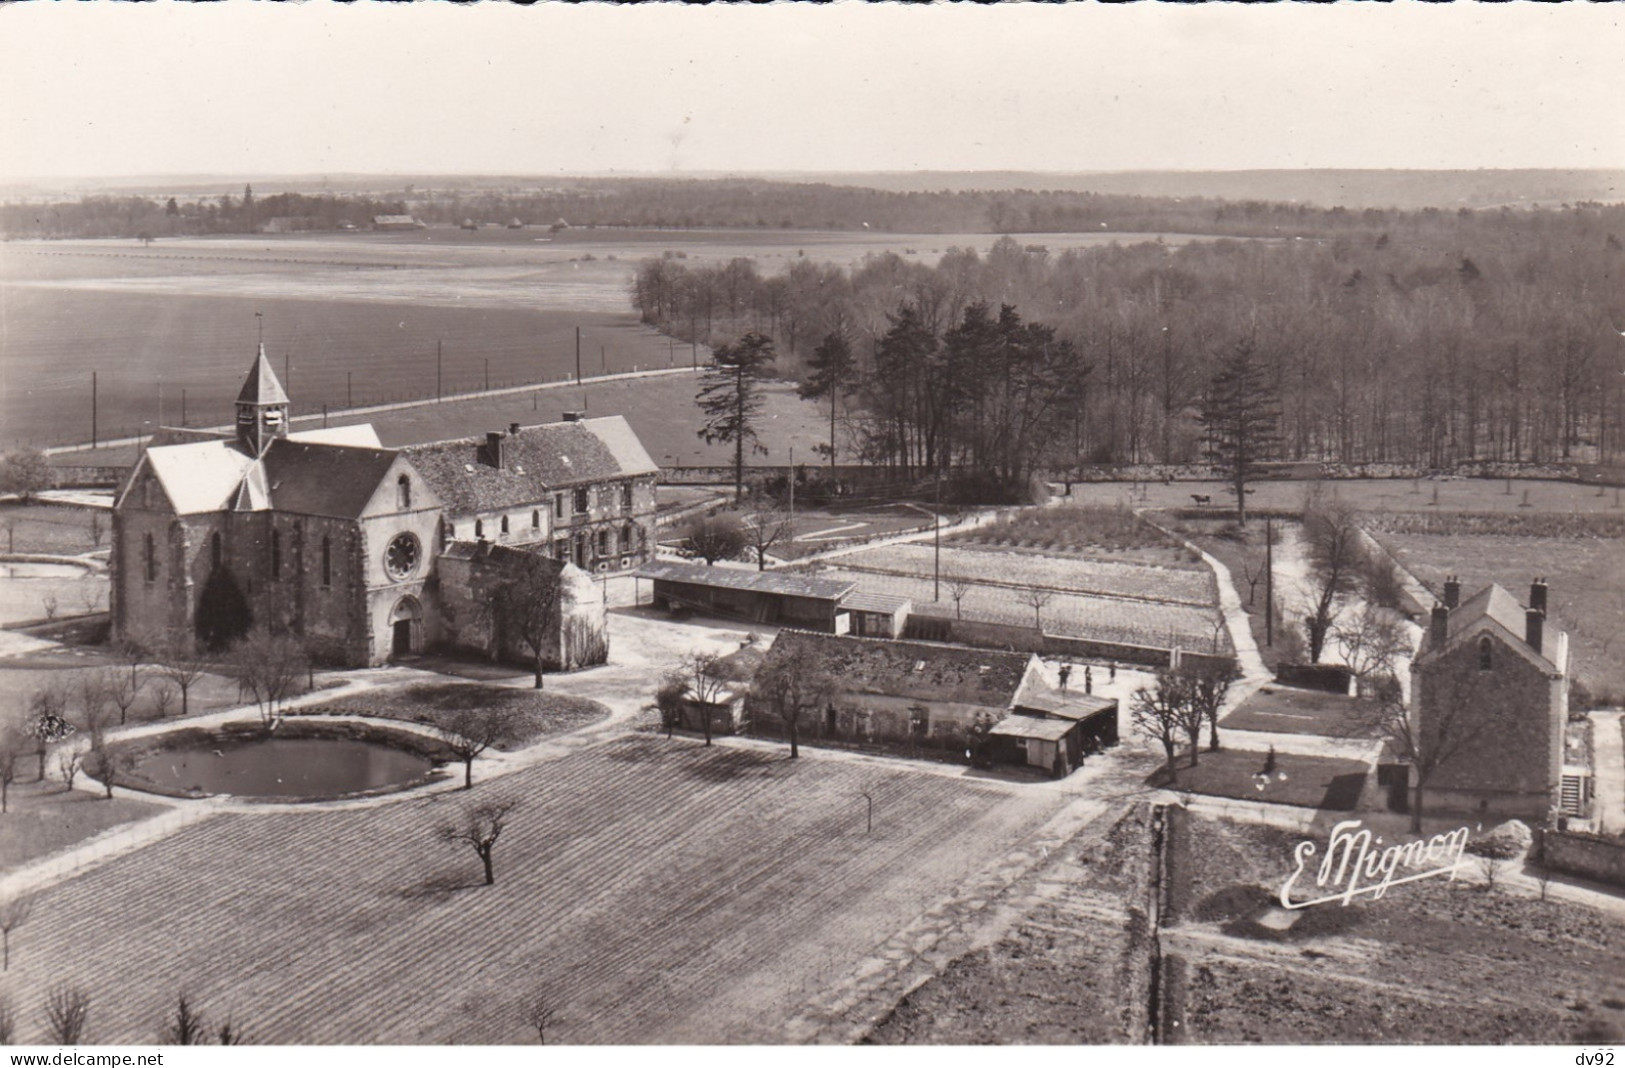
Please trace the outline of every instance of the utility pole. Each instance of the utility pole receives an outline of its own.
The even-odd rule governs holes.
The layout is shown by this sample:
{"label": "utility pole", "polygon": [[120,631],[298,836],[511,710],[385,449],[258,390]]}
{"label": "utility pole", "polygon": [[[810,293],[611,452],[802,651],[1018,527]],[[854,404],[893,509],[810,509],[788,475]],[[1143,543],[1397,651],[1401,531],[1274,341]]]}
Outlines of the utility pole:
{"label": "utility pole", "polygon": [[787,532],[787,541],[794,541],[794,529],[795,479],[794,448],[789,446],[789,466],[787,482],[788,486],[788,502],[789,524]]}
{"label": "utility pole", "polygon": [[322,425],[325,430],[328,426],[328,405],[325,401],[322,406]]}
{"label": "utility pole", "polygon": [[439,402],[442,398],[442,380],[443,358],[443,341],[437,340],[437,363],[436,386],[436,401]]}
{"label": "utility pole", "polygon": [[93,370],[92,375],[92,448],[96,447],[99,441],[98,424],[98,372]]}
{"label": "utility pole", "polygon": [[1266,523],[1266,645],[1272,647],[1273,643],[1273,531],[1272,520],[1267,518]]}
{"label": "utility pole", "polygon": [[187,411],[187,390],[183,387],[181,391],[181,425],[183,428],[188,426]]}
{"label": "utility pole", "polygon": [[940,468],[938,468],[934,481],[934,498],[933,519],[934,541],[934,591],[933,598],[934,602],[940,602]]}
{"label": "utility pole", "polygon": [[489,359],[487,356],[484,360],[484,390],[488,392],[490,389],[489,364]]}
{"label": "utility pole", "polygon": [[158,398],[158,418],[157,423],[158,427],[162,427],[164,423],[163,418],[163,384],[161,375],[157,378]]}
{"label": "utility pole", "polygon": [[601,374],[607,374],[607,355],[605,346],[601,344]]}
{"label": "utility pole", "polygon": [[291,384],[291,354],[285,351],[283,383],[285,393],[290,390]]}
{"label": "utility pole", "polygon": [[346,371],[346,408],[353,408],[352,381],[353,372]]}
{"label": "utility pole", "polygon": [[578,387],[582,381],[581,358],[581,330],[579,326],[575,328],[575,342],[576,376]]}

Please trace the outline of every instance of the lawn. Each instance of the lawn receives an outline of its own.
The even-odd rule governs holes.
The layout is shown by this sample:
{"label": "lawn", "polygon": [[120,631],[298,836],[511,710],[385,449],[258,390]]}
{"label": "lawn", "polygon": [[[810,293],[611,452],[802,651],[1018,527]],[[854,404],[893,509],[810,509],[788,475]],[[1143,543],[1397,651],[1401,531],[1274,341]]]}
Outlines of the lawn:
{"label": "lawn", "polygon": [[1562,538],[1379,533],[1378,537],[1404,566],[1435,590],[1440,590],[1446,574],[1460,575],[1464,598],[1490,582],[1498,582],[1522,602],[1527,600],[1531,580],[1538,574],[1548,581],[1550,610],[1556,624],[1570,632],[1575,676],[1597,695],[1607,695],[1615,705],[1625,700],[1625,661],[1618,640],[1625,631],[1625,540],[1598,538]]}
{"label": "lawn", "polygon": [[1316,691],[1275,685],[1264,686],[1223,719],[1220,724],[1223,729],[1323,736],[1337,738],[1363,737],[1376,738],[1381,734],[1369,715],[1356,715],[1367,712],[1355,698]]}
{"label": "lawn", "polygon": [[363,715],[421,724],[431,724],[436,713],[468,709],[502,710],[513,716],[511,731],[496,748],[506,750],[518,749],[547,736],[574,730],[608,718],[610,710],[598,702],[549,691],[461,682],[417,683],[401,687],[379,688],[298,708],[294,714],[301,716],[336,715]]}
{"label": "lawn", "polygon": [[0,503],[0,536],[6,552],[59,555],[78,555],[109,547],[110,516],[106,510],[42,503],[23,504],[9,501]]}
{"label": "lawn", "polygon": [[77,844],[112,827],[161,813],[166,807],[147,801],[137,800],[121,794],[109,800],[101,794],[64,788],[53,761],[47,761],[45,782],[33,779],[37,766],[34,758],[29,756],[20,761],[19,776],[23,781],[10,787],[8,813],[0,817],[0,871],[12,869],[22,864]]}
{"label": "lawn", "polygon": [[[1509,495],[1505,479],[1328,479],[1321,483],[1328,496],[1363,511],[1419,513],[1498,512],[1518,515],[1588,513],[1621,516],[1625,511],[1611,489],[1599,496],[1597,487],[1557,481],[1513,479]],[[1193,494],[1211,497],[1211,510],[1221,517],[1234,511],[1234,496],[1226,483],[1211,481],[1168,483],[1073,483],[1073,497],[1082,503],[1103,506],[1127,506],[1160,510],[1193,508]],[[1248,509],[1300,511],[1311,482],[1284,480],[1252,482],[1248,499]]]}
{"label": "lawn", "polygon": [[1020,510],[995,523],[955,535],[952,540],[964,544],[1018,546],[1043,550],[1049,553],[1188,569],[1201,569],[1201,562],[1123,504],[1107,506],[1069,502],[1045,508]]}
{"label": "lawn", "polygon": [[[1052,794],[910,772],[884,764],[803,758],[640,736],[592,747],[474,788],[369,807],[320,811],[287,806],[220,815],[40,894],[27,927],[12,936],[13,989],[38,992],[16,1005],[21,1041],[41,1041],[37,1000],[52,983],[76,984],[91,996],[90,1041],[150,1043],[183,988],[205,1012],[230,1016],[261,1041],[296,1044],[533,1042],[519,1014],[520,1002],[540,989],[561,1007],[550,1041],[566,1043],[773,1042],[787,1018],[854,971],[873,949],[1030,833],[1061,804]],[[522,799],[495,851],[496,886],[479,886],[479,864],[470,849],[437,841],[433,830],[471,801],[501,795]],[[864,792],[874,797],[874,831],[864,828]]]}
{"label": "lawn", "polygon": [[[1106,561],[1041,552],[988,547],[957,547],[944,545],[939,554],[942,575],[1122,598],[1137,598],[1208,607],[1218,603],[1213,573],[1204,566],[1197,569],[1147,565],[1131,561]],[[932,544],[919,542],[866,549],[839,557],[841,567],[919,576],[932,574],[937,561]]]}
{"label": "lawn", "polygon": [[1267,786],[1260,790],[1255,780],[1266,762],[1266,752],[1228,748],[1215,752],[1201,751],[1198,765],[1190,768],[1188,754],[1178,753],[1176,776],[1170,781],[1165,764],[1154,773],[1151,781],[1172,791],[1339,811],[1354,811],[1370,769],[1366,763],[1350,759],[1294,754],[1276,754],[1275,769]]}
{"label": "lawn", "polygon": [[1292,872],[1292,849],[1305,835],[1221,820],[1193,820],[1175,836],[1167,893],[1178,906],[1162,936],[1172,979],[1165,1015],[1189,1041],[1213,1043],[1326,1044],[1424,1042],[1445,1044],[1618,1042],[1625,1034],[1625,975],[1621,971],[1622,925],[1606,914],[1566,902],[1544,901],[1499,887],[1492,891],[1465,880],[1431,879],[1393,888],[1383,899],[1308,908],[1284,936],[1247,922]]}

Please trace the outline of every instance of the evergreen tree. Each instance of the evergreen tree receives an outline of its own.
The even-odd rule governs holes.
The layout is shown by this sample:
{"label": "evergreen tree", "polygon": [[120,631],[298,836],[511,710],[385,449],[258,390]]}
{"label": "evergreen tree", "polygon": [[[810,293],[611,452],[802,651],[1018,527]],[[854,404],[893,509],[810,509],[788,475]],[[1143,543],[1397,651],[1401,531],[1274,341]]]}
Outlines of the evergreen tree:
{"label": "evergreen tree", "polygon": [[773,341],[761,333],[749,332],[733,343],[719,346],[713,351],[713,362],[706,372],[696,400],[707,421],[697,433],[709,444],[726,443],[735,445],[735,478],[736,502],[743,498],[743,472],[745,447],[748,442],[755,453],[767,454],[767,449],[760,444],[756,429],[762,406],[760,383],[776,357]]}
{"label": "evergreen tree", "polygon": [[1275,455],[1281,445],[1281,405],[1272,373],[1249,342],[1243,341],[1222,359],[1210,383],[1201,418],[1209,438],[1207,453],[1210,459],[1226,471],[1237,498],[1239,524],[1246,526],[1246,482],[1256,479],[1261,461]]}
{"label": "evergreen tree", "polygon": [[857,371],[857,364],[847,339],[839,334],[831,333],[817,346],[808,362],[809,373],[798,388],[798,395],[804,399],[819,399],[827,396],[829,400],[830,435],[827,449],[832,470],[836,461],[836,425],[838,396],[851,390]]}

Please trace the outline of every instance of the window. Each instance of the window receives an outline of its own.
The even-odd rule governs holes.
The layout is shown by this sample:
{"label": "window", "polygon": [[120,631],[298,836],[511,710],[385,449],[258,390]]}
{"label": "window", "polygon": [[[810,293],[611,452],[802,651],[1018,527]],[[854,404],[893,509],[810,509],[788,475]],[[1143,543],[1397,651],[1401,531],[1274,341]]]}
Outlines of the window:
{"label": "window", "polygon": [[330,587],[332,583],[332,569],[331,542],[330,537],[324,535],[321,544],[321,584],[325,587]]}
{"label": "window", "polygon": [[483,520],[477,519],[476,520],[474,528],[474,532],[476,539],[484,538],[484,531]]}
{"label": "window", "polygon": [[156,581],[157,573],[157,559],[153,534],[149,533],[144,536],[145,562],[145,577],[148,582]]}
{"label": "window", "polygon": [[554,496],[554,517],[561,519],[564,517],[564,495],[561,493]]}
{"label": "window", "polygon": [[509,517],[504,514],[500,519],[500,532],[503,536],[509,534],[510,530]]}
{"label": "window", "polygon": [[531,517],[531,526],[533,530],[539,530],[541,527],[539,509],[533,509]]}
{"label": "window", "polygon": [[211,567],[217,570],[222,566],[223,558],[222,542],[220,534],[216,532],[211,535]]}
{"label": "window", "polygon": [[609,535],[609,530],[599,530],[597,534],[597,555],[601,557],[609,555],[608,539]]}
{"label": "window", "polygon": [[152,480],[149,478],[142,481],[141,502],[143,508],[151,508],[151,500]]}
{"label": "window", "polygon": [[621,539],[621,553],[631,553],[634,549],[634,528],[631,524],[627,524],[622,530]]}
{"label": "window", "polygon": [[589,509],[589,489],[585,487],[574,490],[574,510],[576,514],[586,513]]}
{"label": "window", "polygon": [[410,477],[403,473],[399,478],[397,484],[398,508],[402,510],[411,509],[411,488]]}
{"label": "window", "polygon": [[1491,671],[1493,666],[1493,643],[1490,636],[1486,635],[1480,638],[1478,645],[1479,669],[1483,671]]}
{"label": "window", "polygon": [[272,579],[280,578],[281,564],[281,549],[280,532],[272,529],[270,544],[270,567]]}
{"label": "window", "polygon": [[630,510],[633,506],[633,484],[629,482],[624,484],[621,489],[621,502],[624,509]]}
{"label": "window", "polygon": [[555,560],[563,561],[567,559],[568,553],[568,542],[562,538],[554,539],[553,546],[553,556]]}
{"label": "window", "polygon": [[385,559],[386,569],[393,578],[398,579],[406,578],[414,572],[421,558],[421,548],[418,539],[412,534],[408,532],[397,535],[388,546]]}

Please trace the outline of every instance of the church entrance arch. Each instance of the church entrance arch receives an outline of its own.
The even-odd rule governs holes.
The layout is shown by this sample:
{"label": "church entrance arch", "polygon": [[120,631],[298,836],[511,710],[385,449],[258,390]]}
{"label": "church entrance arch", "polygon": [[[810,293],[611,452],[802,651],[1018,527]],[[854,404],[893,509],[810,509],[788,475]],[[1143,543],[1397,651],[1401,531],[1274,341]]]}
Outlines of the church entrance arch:
{"label": "church entrance arch", "polygon": [[397,602],[390,616],[391,636],[391,658],[399,658],[421,653],[423,648],[422,631],[423,609],[416,597],[406,596]]}

